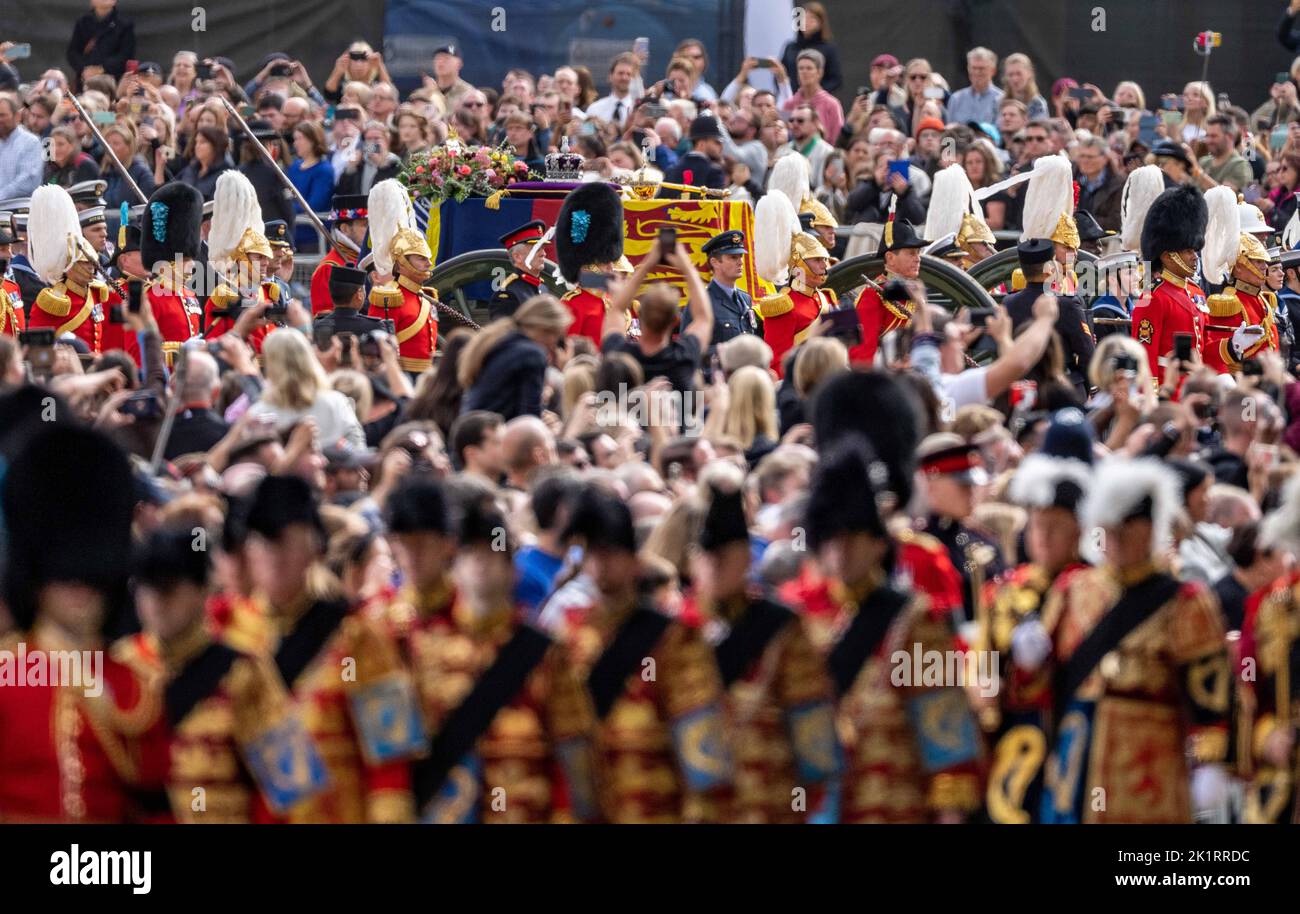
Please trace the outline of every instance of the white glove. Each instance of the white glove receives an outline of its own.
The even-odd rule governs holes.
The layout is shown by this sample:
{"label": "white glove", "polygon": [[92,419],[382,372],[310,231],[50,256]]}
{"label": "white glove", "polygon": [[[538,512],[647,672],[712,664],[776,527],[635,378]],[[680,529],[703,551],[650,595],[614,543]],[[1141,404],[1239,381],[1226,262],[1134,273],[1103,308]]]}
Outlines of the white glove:
{"label": "white glove", "polygon": [[1038,616],[1034,615],[1026,619],[1016,626],[1011,635],[1011,654],[1015,666],[1028,672],[1034,672],[1040,668],[1052,650],[1052,642]]}
{"label": "white glove", "polygon": [[1226,769],[1222,764],[1202,764],[1195,768],[1191,778],[1191,793],[1192,807],[1198,821],[1218,821],[1228,802],[1231,784]]}
{"label": "white glove", "polygon": [[1236,360],[1241,361],[1249,351],[1253,347],[1263,338],[1265,330],[1261,325],[1243,325],[1234,330],[1231,340],[1231,346]]}

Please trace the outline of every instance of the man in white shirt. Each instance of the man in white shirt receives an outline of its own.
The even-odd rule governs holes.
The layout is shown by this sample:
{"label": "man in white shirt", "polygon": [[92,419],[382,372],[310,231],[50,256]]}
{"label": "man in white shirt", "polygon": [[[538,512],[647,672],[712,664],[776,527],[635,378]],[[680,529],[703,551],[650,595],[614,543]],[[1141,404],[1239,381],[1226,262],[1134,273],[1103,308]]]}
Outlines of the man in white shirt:
{"label": "man in white shirt", "polygon": [[629,51],[617,56],[611,65],[609,73],[611,94],[594,101],[587,110],[587,115],[609,123],[615,123],[621,130],[625,127],[628,116],[640,96],[635,90],[634,83],[640,75],[640,65],[637,56]]}
{"label": "man in white shirt", "polygon": [[18,123],[18,104],[14,96],[6,93],[0,93],[0,199],[29,196],[42,183],[45,157],[42,141]]}

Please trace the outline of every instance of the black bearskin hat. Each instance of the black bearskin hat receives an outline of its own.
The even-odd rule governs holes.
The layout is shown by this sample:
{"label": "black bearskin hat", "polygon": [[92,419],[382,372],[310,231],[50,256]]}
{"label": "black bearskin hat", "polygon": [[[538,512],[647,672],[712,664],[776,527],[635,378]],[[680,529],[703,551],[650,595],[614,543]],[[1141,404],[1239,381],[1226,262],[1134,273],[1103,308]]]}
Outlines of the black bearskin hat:
{"label": "black bearskin hat", "polygon": [[256,533],[268,539],[278,539],[285,529],[293,524],[300,523],[313,527],[321,534],[323,546],[325,535],[316,494],[308,482],[301,477],[294,475],[272,475],[262,479],[252,494],[245,517],[246,530],[250,533]]}
{"label": "black bearskin hat", "polygon": [[710,485],[711,497],[699,539],[700,547],[707,551],[713,551],[733,542],[749,542],[749,529],[744,506],[743,495],[739,490],[726,492]]}
{"label": "black bearskin hat", "polygon": [[879,464],[869,442],[861,435],[851,434],[842,437],[823,455],[812,480],[804,521],[810,547],[815,549],[837,534],[864,532],[883,537],[887,530],[876,500],[878,468]]}
{"label": "black bearskin hat", "polygon": [[618,193],[602,182],[593,182],[582,185],[566,196],[557,221],[555,239],[558,262],[562,276],[570,283],[576,282],[582,269],[590,265],[617,261],[623,255],[623,205]]}
{"label": "black bearskin hat", "polygon": [[211,566],[208,550],[195,547],[195,535],[189,527],[170,526],[155,530],[136,546],[133,561],[134,575],[137,582],[155,586],[164,587],[180,583],[190,583],[202,587],[208,583]]}
{"label": "black bearskin hat", "polygon": [[147,270],[160,261],[171,261],[178,255],[190,258],[198,257],[200,248],[200,233],[204,201],[200,192],[194,187],[174,181],[162,186],[153,193],[142,215],[140,251],[143,265]]}
{"label": "black bearskin hat", "polygon": [[1183,185],[1162,192],[1151,205],[1142,230],[1141,251],[1143,259],[1151,263],[1153,269],[1160,269],[1160,257],[1162,253],[1189,249],[1200,250],[1204,244],[1209,211],[1201,191],[1190,186]]}
{"label": "black bearskin hat", "polygon": [[876,484],[876,488],[893,493],[898,507],[905,505],[911,498],[921,417],[921,408],[916,394],[892,376],[879,371],[852,371],[838,374],[820,384],[813,397],[812,418],[818,448],[824,452],[846,436],[857,435],[869,441],[875,460],[882,462],[889,476]]}
{"label": "black bearskin hat", "polygon": [[415,476],[404,481],[390,497],[387,504],[387,526],[390,533],[417,533],[424,532],[450,535],[453,531],[448,496],[442,483],[426,476]]}
{"label": "black bearskin hat", "polygon": [[461,512],[459,528],[459,543],[464,546],[474,545],[487,546],[491,549],[512,552],[513,546],[508,535],[506,521],[490,499],[469,499]]}
{"label": "black bearskin hat", "polygon": [[595,485],[587,485],[575,497],[569,511],[569,519],[564,532],[563,539],[582,537],[589,548],[601,547],[619,549],[630,552],[636,552],[634,525],[630,511],[625,502],[607,491]]}
{"label": "black bearskin hat", "polygon": [[55,425],[32,435],[14,456],[5,476],[0,498],[6,530],[7,552],[2,591],[20,631],[30,628],[36,616],[39,588],[50,583],[83,583],[106,597],[106,614],[101,628],[106,636],[119,636],[129,631],[128,577],[131,569],[131,528],[135,504],[131,468],[125,453],[103,434],[81,426]]}

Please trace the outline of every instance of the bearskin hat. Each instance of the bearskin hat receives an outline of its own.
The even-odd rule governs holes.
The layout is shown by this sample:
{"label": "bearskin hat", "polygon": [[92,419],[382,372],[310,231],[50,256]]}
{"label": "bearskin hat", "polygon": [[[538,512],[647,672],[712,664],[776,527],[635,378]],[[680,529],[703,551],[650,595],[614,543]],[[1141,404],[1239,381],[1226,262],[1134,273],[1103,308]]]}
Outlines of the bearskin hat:
{"label": "bearskin hat", "polygon": [[574,498],[569,508],[568,519],[563,536],[565,540],[582,536],[589,548],[602,547],[619,549],[630,552],[636,552],[634,525],[629,508],[623,500],[595,485],[586,485]]}
{"label": "bearskin hat", "polygon": [[570,283],[576,283],[581,270],[591,265],[616,262],[623,254],[623,205],[618,193],[602,182],[590,182],[574,190],[566,196],[556,223],[555,242],[558,262],[562,276]]}
{"label": "bearskin hat", "polygon": [[882,479],[879,461],[869,441],[861,435],[851,434],[838,439],[823,455],[814,474],[805,511],[804,524],[810,546],[815,549],[837,534],[863,532],[883,537],[886,531],[884,515],[878,503],[878,493]]}
{"label": "bearskin hat", "polygon": [[325,531],[320,515],[317,496],[307,481],[296,475],[270,475],[261,480],[251,497],[245,519],[247,530],[272,540],[277,539],[288,526],[298,523],[306,524],[321,533],[323,543],[325,536]]}
{"label": "bearskin hat", "polygon": [[738,489],[725,489],[709,484],[708,489],[710,497],[699,539],[700,547],[707,551],[715,550],[734,542],[749,542],[749,532],[742,491]]}
{"label": "bearskin hat", "polygon": [[101,624],[104,634],[123,635],[129,628],[128,578],[131,566],[131,528],[135,504],[131,468],[125,453],[103,434],[81,426],[56,424],[32,435],[12,459],[0,495],[6,529],[7,551],[3,585],[4,597],[20,630],[28,629],[36,617],[38,590],[49,583],[82,583],[104,594],[108,610]]}
{"label": "bearskin hat", "polygon": [[1199,250],[1203,247],[1208,217],[1207,207],[1203,194],[1198,189],[1185,185],[1163,191],[1150,206],[1141,236],[1141,251],[1143,259],[1151,263],[1153,269],[1159,268],[1160,254],[1188,249]]}
{"label": "bearskin hat", "polygon": [[819,450],[825,451],[844,437],[859,435],[869,442],[875,459],[882,463],[888,472],[886,480],[877,483],[876,489],[893,493],[899,508],[911,499],[922,408],[915,393],[889,374],[877,371],[852,371],[839,374],[822,382],[813,396],[812,420]]}
{"label": "bearskin hat", "polygon": [[171,261],[177,256],[196,258],[200,250],[202,216],[204,203],[202,194],[192,186],[174,181],[161,186],[152,194],[143,214],[141,244],[141,260],[146,269],[161,261]]}

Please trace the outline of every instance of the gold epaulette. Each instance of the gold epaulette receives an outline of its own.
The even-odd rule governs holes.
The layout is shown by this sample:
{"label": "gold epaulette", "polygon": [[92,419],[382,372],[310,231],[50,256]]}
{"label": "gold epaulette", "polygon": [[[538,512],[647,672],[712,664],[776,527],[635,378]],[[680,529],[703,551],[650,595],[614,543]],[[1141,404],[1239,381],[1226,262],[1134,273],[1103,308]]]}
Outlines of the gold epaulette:
{"label": "gold epaulette", "polygon": [[1242,312],[1241,302],[1234,291],[1225,290],[1208,297],[1207,302],[1207,307],[1212,317],[1219,318],[1234,316]]}
{"label": "gold epaulette", "polygon": [[508,285],[519,278],[519,274],[511,273],[502,281],[500,290],[504,290]]}
{"label": "gold epaulette", "polygon": [[566,301],[577,296],[585,291],[582,287],[574,287],[560,297],[562,301]]}
{"label": "gold epaulette", "polygon": [[66,317],[70,313],[71,305],[71,300],[63,283],[57,283],[40,291],[36,303],[37,307],[49,314],[56,317]]}
{"label": "gold epaulette", "polygon": [[370,293],[369,300],[371,306],[383,309],[396,309],[401,307],[403,303],[403,297],[401,289],[396,283],[388,283],[373,287]]}
{"label": "gold epaulette", "polygon": [[895,540],[902,544],[909,544],[917,547],[931,554],[936,555],[940,553],[947,554],[946,547],[936,538],[930,534],[916,530],[904,524],[890,525],[890,532]]}
{"label": "gold epaulette", "polygon": [[764,320],[771,319],[790,312],[794,309],[794,303],[788,292],[784,291],[761,299],[755,304],[755,309]]}
{"label": "gold epaulette", "polygon": [[281,289],[280,285],[272,281],[263,283],[263,286],[266,291],[268,300],[277,303],[280,301]]}
{"label": "gold epaulette", "polygon": [[218,308],[227,308],[240,300],[240,295],[236,290],[223,283],[219,283],[213,290],[210,296],[211,302]]}
{"label": "gold epaulette", "polygon": [[1023,290],[1026,286],[1026,280],[1022,269],[1016,268],[1013,272],[1011,279],[1011,290],[1016,291]]}
{"label": "gold epaulette", "polygon": [[89,291],[95,300],[101,303],[107,300],[112,290],[108,284],[99,279],[92,279],[88,286]]}

